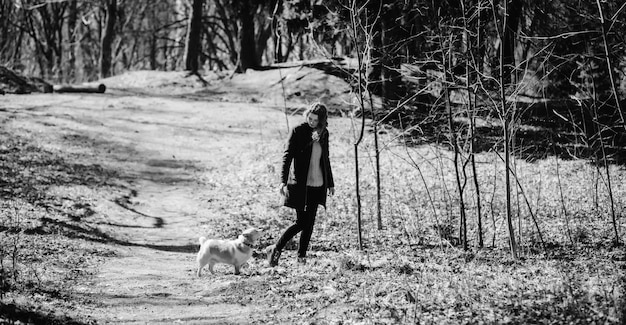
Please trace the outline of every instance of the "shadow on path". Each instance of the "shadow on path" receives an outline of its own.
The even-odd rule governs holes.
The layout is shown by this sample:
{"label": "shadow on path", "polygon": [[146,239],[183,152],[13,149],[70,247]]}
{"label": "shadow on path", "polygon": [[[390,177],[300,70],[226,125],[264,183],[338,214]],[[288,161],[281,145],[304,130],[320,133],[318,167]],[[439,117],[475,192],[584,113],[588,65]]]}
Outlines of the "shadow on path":
{"label": "shadow on path", "polygon": [[73,319],[70,317],[63,315],[58,316],[52,313],[47,313],[42,311],[38,311],[34,309],[29,309],[13,304],[7,304],[0,302],[0,310],[2,310],[2,314],[0,318],[0,321],[5,320],[10,320],[12,324],[31,324],[70,325],[92,324],[92,322],[85,322]]}

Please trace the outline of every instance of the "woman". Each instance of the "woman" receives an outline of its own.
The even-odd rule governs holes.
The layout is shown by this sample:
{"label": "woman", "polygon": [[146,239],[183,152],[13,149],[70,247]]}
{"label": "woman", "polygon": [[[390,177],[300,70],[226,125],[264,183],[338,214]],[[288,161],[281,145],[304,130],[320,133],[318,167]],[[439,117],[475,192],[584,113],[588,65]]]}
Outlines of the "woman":
{"label": "woman", "polygon": [[271,249],[268,256],[270,266],[277,266],[281,252],[285,246],[297,233],[301,232],[298,253],[298,262],[305,263],[306,254],[313,229],[318,205],[326,206],[326,194],[334,195],[334,182],[329,157],[329,134],[327,130],[327,109],[322,103],[314,103],[305,113],[305,122],[295,127],[291,132],[284,151],[281,176],[280,192],[284,199],[284,205],[296,210],[296,222],[286,229],[276,244]]}

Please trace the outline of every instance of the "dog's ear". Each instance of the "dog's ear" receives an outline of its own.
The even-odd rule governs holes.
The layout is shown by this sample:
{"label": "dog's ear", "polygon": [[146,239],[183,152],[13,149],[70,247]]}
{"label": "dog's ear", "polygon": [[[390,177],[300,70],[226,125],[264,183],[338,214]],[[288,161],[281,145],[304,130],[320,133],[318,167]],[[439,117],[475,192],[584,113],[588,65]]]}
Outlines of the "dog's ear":
{"label": "dog's ear", "polygon": [[248,236],[250,236],[256,233],[260,233],[261,232],[260,229],[256,228],[248,228],[250,229],[246,229],[242,234]]}
{"label": "dog's ear", "polygon": [[260,230],[257,228],[250,228],[243,232],[242,235],[248,240],[252,241],[256,240],[256,238],[260,236]]}

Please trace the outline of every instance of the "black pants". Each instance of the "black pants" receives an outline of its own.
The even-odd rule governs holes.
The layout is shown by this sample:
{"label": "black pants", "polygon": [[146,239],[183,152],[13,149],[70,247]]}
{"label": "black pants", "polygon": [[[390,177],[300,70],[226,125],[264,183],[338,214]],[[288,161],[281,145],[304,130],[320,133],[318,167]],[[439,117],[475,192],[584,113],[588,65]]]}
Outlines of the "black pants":
{"label": "black pants", "polygon": [[321,195],[325,195],[322,187],[307,187],[306,201],[306,205],[304,209],[297,209],[296,212],[297,217],[296,222],[286,229],[279,240],[276,245],[277,250],[282,251],[286,244],[297,234],[301,231],[298,253],[298,257],[305,257],[313,231],[317,210]]}

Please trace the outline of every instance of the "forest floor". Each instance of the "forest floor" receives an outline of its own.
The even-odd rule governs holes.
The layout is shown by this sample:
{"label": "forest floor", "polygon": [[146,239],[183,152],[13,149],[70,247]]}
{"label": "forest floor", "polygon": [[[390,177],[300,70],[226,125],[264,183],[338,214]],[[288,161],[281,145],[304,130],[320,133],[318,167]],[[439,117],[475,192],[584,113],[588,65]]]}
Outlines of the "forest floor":
{"label": "forest floor", "polygon": [[[4,95],[0,104],[0,212],[1,270],[0,323],[69,324],[113,323],[134,324],[238,324],[242,323],[365,324],[419,323],[428,324],[491,323],[603,323],[616,324],[625,322],[626,255],[623,246],[613,245],[606,207],[598,212],[571,216],[575,244],[570,245],[546,235],[548,250],[537,249],[536,236],[523,247],[520,260],[509,257],[504,236],[489,235],[487,248],[464,251],[436,223],[422,191],[410,190],[421,185],[415,168],[407,169],[406,159],[399,158],[404,147],[395,150],[393,129],[382,135],[391,153],[383,163],[387,170],[383,175],[388,189],[396,186],[406,192],[385,192],[384,228],[377,231],[370,195],[364,203],[364,250],[358,249],[355,220],[353,139],[355,122],[346,116],[330,118],[331,150],[337,193],[329,202],[329,210],[320,210],[307,264],[297,264],[292,244],[276,268],[267,267],[265,250],[293,220],[293,212],[278,203],[279,163],[288,128],[302,120],[299,115],[284,116],[283,94],[292,112],[320,98],[333,109],[350,103],[349,89],[342,80],[312,68],[295,68],[251,72],[242,76],[207,76],[204,81],[180,72],[134,72],[101,81],[108,86],[105,94],[54,94]],[[218,265],[215,273],[196,277],[195,257],[198,237],[233,239],[250,226],[264,230],[251,261],[238,276],[230,266]],[[612,166],[621,235],[625,222],[626,170],[621,166]],[[560,173],[573,184],[588,183],[580,172],[590,170],[582,161],[561,161]],[[552,164],[520,162],[527,174],[554,184]],[[537,206],[540,198],[559,211],[558,194],[547,189],[536,197]],[[543,231],[564,234],[563,221],[542,221]],[[411,149],[421,158],[433,155],[432,146]],[[567,198],[592,205],[588,192]],[[427,172],[429,161],[423,167],[428,181],[444,176]],[[372,194],[372,182],[364,179],[364,195]],[[557,217],[546,212],[545,219]],[[523,225],[532,233],[531,223]],[[279,80],[286,79],[284,90]]]}

